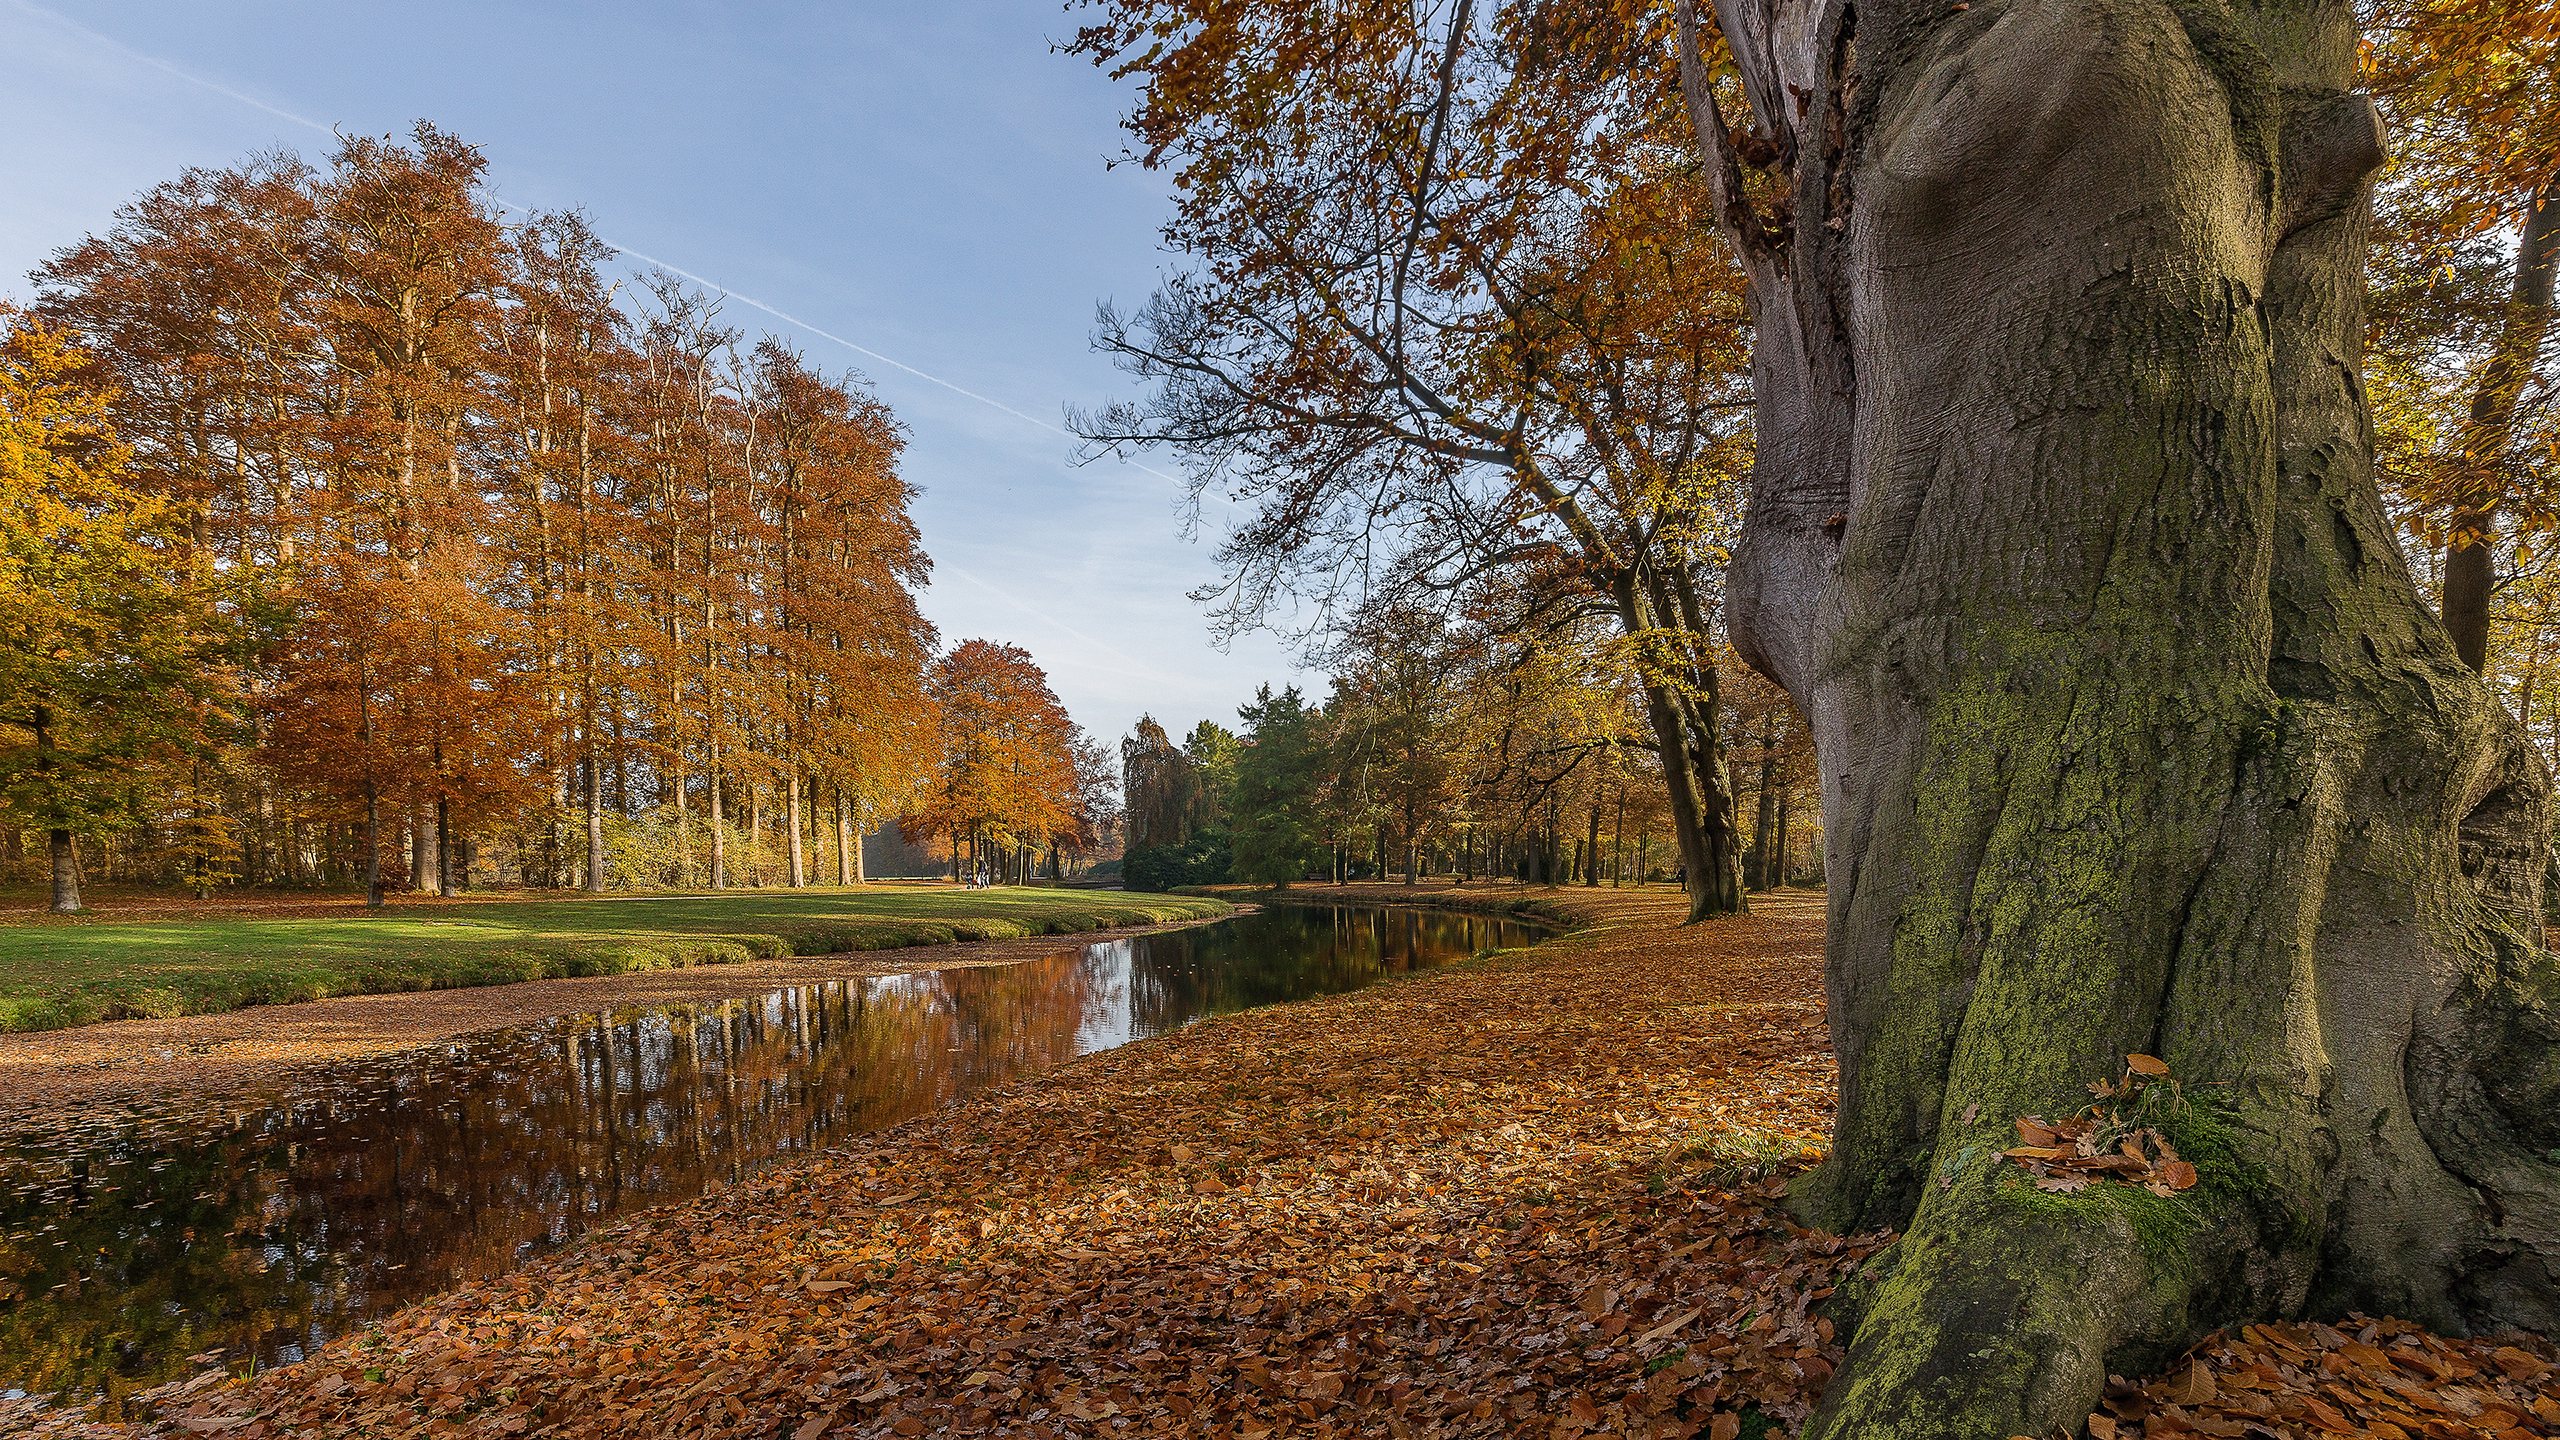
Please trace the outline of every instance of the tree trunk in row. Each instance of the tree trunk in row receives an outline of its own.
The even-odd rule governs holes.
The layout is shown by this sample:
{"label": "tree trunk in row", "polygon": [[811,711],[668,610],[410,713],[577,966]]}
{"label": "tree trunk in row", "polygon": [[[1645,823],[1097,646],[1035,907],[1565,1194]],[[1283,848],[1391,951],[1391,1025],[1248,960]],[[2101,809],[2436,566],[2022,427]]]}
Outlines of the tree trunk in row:
{"label": "tree trunk in row", "polygon": [[[53,913],[78,913],[82,907],[79,886],[79,868],[67,811],[58,795],[46,793],[52,824],[48,829],[50,880],[50,907]],[[32,726],[38,787],[49,787],[48,777],[57,771],[52,707],[39,703],[33,707]]]}
{"label": "tree trunk in row", "polygon": [[708,817],[710,837],[710,887],[715,890],[726,889],[728,882],[726,859],[726,846],[723,778],[717,764],[718,757],[716,746],[711,751],[711,766],[706,781],[708,792]]}
{"label": "tree trunk in row", "polygon": [[[1713,664],[1685,655],[1651,656],[1642,694],[1662,765],[1674,835],[1683,863],[1690,922],[1748,911],[1742,882],[1734,800],[1719,741],[1721,688]],[[1676,625],[1698,638],[1710,633],[1687,576],[1662,577],[1632,574],[1620,578],[1614,598],[1622,627],[1630,636],[1655,636]]]}
{"label": "tree trunk in row", "polygon": [[1782,870],[1773,871],[1769,860],[1774,824],[1774,788],[1778,764],[1774,730],[1759,736],[1761,756],[1753,842],[1746,865],[1746,884],[1753,889],[1764,889],[1783,883]]}
{"label": "tree trunk in row", "polygon": [[590,746],[585,757],[585,815],[586,849],[584,888],[591,893],[602,894],[606,887],[602,784],[601,767],[594,749]]}
{"label": "tree trunk in row", "polygon": [[2547,330],[2547,313],[2553,305],[2555,270],[2560,270],[2560,175],[2555,175],[2538,195],[2522,226],[2509,314],[2473,392],[2461,460],[2469,474],[2471,501],[2452,518],[2444,562],[2442,617],[2458,654],[2474,671],[2485,671],[2494,582],[2492,560],[2495,514],[2506,488],[2498,474],[2508,461],[2518,403]]}
{"label": "tree trunk in row", "polygon": [[[2359,361],[2367,178],[2384,157],[2345,5],[2239,8],[2149,0],[1720,0],[1716,10],[1792,202],[1778,225],[1753,213],[1702,67],[1683,67],[1725,227],[1752,281],[1757,461],[1727,594],[1736,649],[1795,697],[1818,742],[1829,888],[1826,988],[1841,1085],[1831,1157],[1795,1193],[1803,1214],[1835,1230],[1899,1227],[1903,1236],[1834,1307],[1849,1353],[1805,1432],[1816,1440],[2077,1433],[2110,1373],[2141,1375],[2215,1327],[2266,1315],[2398,1314],[2451,1332],[2560,1324],[2551,1264],[2560,1259],[2560,1070],[2553,962],[2535,943],[2550,781],[2412,583],[2372,480]],[[2066,1116],[2133,1051],[2166,1059],[2189,1105],[2169,1130],[2203,1180],[2167,1199],[2116,1181],[2048,1195],[2000,1157],[2019,1115]]]}
{"label": "tree trunk in row", "polygon": [[803,843],[801,778],[796,769],[789,775],[787,784],[788,882],[790,888],[805,888],[808,883]]}
{"label": "tree trunk in row", "polygon": [[855,883],[855,873],[859,866],[859,846],[852,831],[850,809],[842,791],[838,790],[835,795],[834,818],[837,861],[837,885],[848,886]]}

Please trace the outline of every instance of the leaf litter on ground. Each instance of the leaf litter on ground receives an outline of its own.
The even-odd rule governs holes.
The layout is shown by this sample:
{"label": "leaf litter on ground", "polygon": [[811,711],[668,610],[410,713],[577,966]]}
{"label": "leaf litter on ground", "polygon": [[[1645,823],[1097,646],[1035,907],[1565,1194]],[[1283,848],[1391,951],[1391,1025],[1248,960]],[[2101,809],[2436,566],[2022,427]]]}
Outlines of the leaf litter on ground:
{"label": "leaf litter on ground", "polygon": [[[1832,1236],[1794,1225],[1780,1205],[1784,1175],[1818,1158],[1835,1086],[1820,1003],[1821,897],[1761,896],[1750,918],[1683,928],[1676,891],[1554,893],[1545,908],[1583,928],[1545,945],[1344,995],[1231,1016],[1103,1054],[599,1232],[562,1256],[415,1306],[296,1365],[244,1380],[215,1370],[136,1398],[144,1418],[112,1424],[18,1402],[14,1423],[47,1436],[525,1436],[826,1437],[1223,1435],[1248,1440],[1610,1434],[1737,1440],[1795,1433],[1844,1355],[1820,1302],[1892,1236]],[[2448,1341],[2399,1322],[2351,1318],[2347,1327],[2263,1325],[2208,1338],[2166,1376],[2112,1384],[2092,1436],[2394,1434],[2435,1437],[2554,1433],[2551,1348],[2532,1337]],[[1322,898],[1386,900],[1410,893],[1380,886]]]}

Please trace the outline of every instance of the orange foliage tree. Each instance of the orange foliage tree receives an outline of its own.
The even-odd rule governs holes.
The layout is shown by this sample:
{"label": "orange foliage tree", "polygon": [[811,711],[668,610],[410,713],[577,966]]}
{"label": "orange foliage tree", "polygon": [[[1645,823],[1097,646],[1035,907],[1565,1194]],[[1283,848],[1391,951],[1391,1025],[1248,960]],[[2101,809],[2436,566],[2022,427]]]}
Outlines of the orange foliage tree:
{"label": "orange foliage tree", "polygon": [[955,872],[962,870],[964,845],[970,867],[1003,878],[1025,878],[1036,852],[1049,845],[1088,848],[1102,763],[1098,751],[1069,719],[1040,668],[1021,647],[970,639],[939,660],[930,672],[929,687],[939,715],[939,763],[921,804],[899,824],[914,839],[946,839],[951,845]]}
{"label": "orange foliage tree", "polygon": [[318,170],[286,154],[184,175],[127,205],[110,230],[63,251],[36,273],[39,315],[87,346],[140,493],[171,508],[192,551],[274,590],[294,623],[242,681],[253,726],[224,800],[244,826],[243,871],[255,880],[313,881],[405,868],[409,884],[456,890],[476,866],[543,884],[730,884],[741,859],[746,879],[809,883],[831,813],[839,882],[858,874],[858,834],[914,794],[933,713],[922,680],[935,639],[912,597],[928,570],[898,467],[903,431],[856,376],[825,376],[775,341],[749,347],[709,301],[662,276],[632,291],[611,278],[613,253],[572,213],[508,220],[486,192],[477,150],[425,123],[406,141],[351,137]]}

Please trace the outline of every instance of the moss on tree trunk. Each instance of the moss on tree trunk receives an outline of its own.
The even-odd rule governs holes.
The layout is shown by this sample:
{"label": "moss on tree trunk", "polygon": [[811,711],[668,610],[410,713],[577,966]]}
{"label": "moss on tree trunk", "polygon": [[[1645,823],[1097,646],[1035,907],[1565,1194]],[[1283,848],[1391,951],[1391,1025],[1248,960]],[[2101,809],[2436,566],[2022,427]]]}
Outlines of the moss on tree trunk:
{"label": "moss on tree trunk", "polygon": [[[2215,1326],[2257,1316],[2387,1310],[2451,1331],[2554,1324],[2560,1205],[2552,960],[2534,943],[2550,781],[2417,594],[2373,485],[2359,363],[2367,179],[2383,156],[2373,109],[2352,93],[2354,37],[2347,7],[2069,0],[1847,6],[1738,0],[1717,12],[1794,187],[1791,231],[1725,208],[1756,283],[1761,460],[1731,588],[1736,646],[1798,699],[1820,748],[1832,906],[1827,990],[1843,1085],[1832,1157],[1798,1188],[1802,1211],[1831,1227],[1902,1227],[1891,1262],[1842,1307],[1851,1349],[1807,1433],[1825,1437],[2040,1435],[2083,1425],[2107,1373],[2140,1374]],[[2068,1114],[2134,1050],[2164,1056],[2198,1099],[2178,1139],[2203,1181],[2167,1199],[2117,1184],[2049,1196],[1999,1157],[2020,1114]],[[1729,133],[1692,72],[1693,109],[1730,194],[1740,194]]]}

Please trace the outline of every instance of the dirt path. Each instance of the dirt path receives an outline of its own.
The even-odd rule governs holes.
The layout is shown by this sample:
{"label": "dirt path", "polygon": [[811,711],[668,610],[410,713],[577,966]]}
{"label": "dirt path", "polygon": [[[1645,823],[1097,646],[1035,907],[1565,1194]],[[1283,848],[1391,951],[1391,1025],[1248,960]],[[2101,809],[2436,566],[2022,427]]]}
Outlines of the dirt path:
{"label": "dirt path", "polygon": [[0,1131],[96,1119],[102,1112],[145,1105],[160,1110],[271,1087],[300,1069],[388,1056],[470,1033],[573,1014],[725,1000],[762,994],[785,986],[940,969],[1011,964],[1076,950],[1087,944],[1214,922],[1215,918],[1081,934],[797,957],[490,986],[355,996],[162,1020],[120,1021],[59,1030],[0,1035]]}

